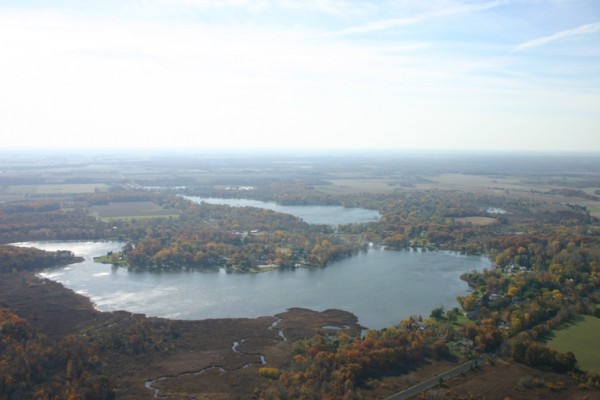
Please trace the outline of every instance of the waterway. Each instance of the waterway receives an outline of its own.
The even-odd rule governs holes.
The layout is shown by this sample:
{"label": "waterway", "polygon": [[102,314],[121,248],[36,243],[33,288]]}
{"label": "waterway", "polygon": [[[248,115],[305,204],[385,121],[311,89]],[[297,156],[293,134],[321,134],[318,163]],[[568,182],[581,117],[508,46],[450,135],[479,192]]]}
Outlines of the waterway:
{"label": "waterway", "polygon": [[253,317],[278,314],[292,307],[303,307],[320,311],[331,308],[343,309],[354,313],[359,319],[359,323],[368,328],[384,328],[412,315],[428,316],[431,309],[442,305],[448,309],[457,305],[456,297],[467,293],[467,285],[458,277],[466,271],[488,269],[491,265],[487,258],[468,256],[447,252],[425,252],[373,249],[350,258],[335,262],[324,268],[310,268],[282,271],[277,270],[256,274],[232,274],[221,270],[217,272],[135,272],[94,262],[93,257],[120,249],[123,244],[116,242],[31,242],[22,244],[49,250],[67,249],[85,258],[84,262],[44,271],[39,276],[57,281],[69,288],[90,298],[97,309],[104,311],[125,310],[136,313],[176,319],[198,319],[232,317]]}
{"label": "waterway", "polygon": [[212,198],[203,197],[185,196],[185,198],[198,203],[205,202],[211,204],[222,204],[237,207],[243,207],[247,206],[259,208],[264,208],[283,213],[294,215],[301,218],[307,223],[332,225],[336,226],[341,224],[370,222],[378,220],[381,216],[378,211],[361,208],[348,208],[340,206],[293,205],[282,205],[272,202],[265,202],[256,200],[242,199]]}

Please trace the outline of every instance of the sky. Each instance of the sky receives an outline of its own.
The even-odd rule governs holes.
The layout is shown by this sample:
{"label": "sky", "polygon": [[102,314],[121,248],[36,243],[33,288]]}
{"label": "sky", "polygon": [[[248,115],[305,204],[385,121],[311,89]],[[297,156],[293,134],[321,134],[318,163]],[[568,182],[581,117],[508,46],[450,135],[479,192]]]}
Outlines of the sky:
{"label": "sky", "polygon": [[600,0],[179,0],[0,0],[0,147],[7,149],[50,148],[247,149],[282,148],[507,151],[600,151]]}

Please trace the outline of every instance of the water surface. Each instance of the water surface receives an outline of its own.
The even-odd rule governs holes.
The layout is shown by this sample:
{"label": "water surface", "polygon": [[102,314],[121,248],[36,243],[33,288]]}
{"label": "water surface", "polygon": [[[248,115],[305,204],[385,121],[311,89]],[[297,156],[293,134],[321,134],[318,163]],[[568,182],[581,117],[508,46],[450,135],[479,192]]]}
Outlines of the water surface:
{"label": "water surface", "polygon": [[361,208],[348,208],[340,206],[293,205],[282,205],[272,202],[265,202],[256,200],[242,199],[212,198],[185,196],[185,198],[198,203],[205,202],[211,204],[221,204],[236,207],[243,207],[248,206],[269,209],[277,212],[289,214],[299,217],[308,223],[315,224],[338,225],[352,223],[361,223],[378,220],[381,216],[378,211]]}
{"label": "water surface", "polygon": [[448,309],[457,306],[456,297],[467,292],[467,285],[458,278],[464,272],[491,267],[489,260],[483,257],[463,256],[446,252],[415,252],[374,249],[350,258],[335,262],[324,268],[312,268],[284,271],[277,270],[256,274],[232,274],[221,270],[217,272],[134,272],[93,262],[93,256],[120,249],[123,243],[111,242],[33,242],[28,245],[48,250],[68,249],[85,258],[84,262],[41,272],[41,276],[60,282],[69,288],[90,298],[97,308],[103,311],[124,310],[154,316],[178,319],[198,319],[232,317],[253,317],[278,314],[292,307],[303,307],[320,311],[331,308],[343,309],[354,313],[362,325],[371,328],[381,328],[395,324],[411,315],[429,315],[431,309],[442,305]]}

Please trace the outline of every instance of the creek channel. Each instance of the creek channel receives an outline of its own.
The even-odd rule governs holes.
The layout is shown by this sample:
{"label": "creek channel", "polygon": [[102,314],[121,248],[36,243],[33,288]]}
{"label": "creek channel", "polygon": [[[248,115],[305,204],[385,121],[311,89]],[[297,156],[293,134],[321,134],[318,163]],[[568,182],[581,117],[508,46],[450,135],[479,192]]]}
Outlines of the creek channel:
{"label": "creek channel", "polygon": [[[266,365],[267,361],[265,355],[258,353],[250,353],[241,351],[237,348],[247,340],[242,338],[240,341],[234,341],[231,348],[232,352],[237,354],[249,356],[254,356],[259,358],[259,361],[247,363],[240,367],[229,370],[220,365],[210,365],[198,370],[184,372],[174,375],[165,375],[145,381],[145,387],[150,390],[153,392],[153,398],[164,398],[165,396],[160,396],[160,389],[156,388],[156,383],[166,380],[191,376],[197,376],[214,369],[224,372],[231,372],[240,369],[248,368],[253,365]],[[279,339],[285,342],[287,339],[281,329],[277,328],[277,326],[281,320],[280,318],[276,318],[273,323],[269,326],[268,330],[278,330]],[[190,400],[197,400],[197,398],[190,396],[179,396],[182,397],[186,397]]]}

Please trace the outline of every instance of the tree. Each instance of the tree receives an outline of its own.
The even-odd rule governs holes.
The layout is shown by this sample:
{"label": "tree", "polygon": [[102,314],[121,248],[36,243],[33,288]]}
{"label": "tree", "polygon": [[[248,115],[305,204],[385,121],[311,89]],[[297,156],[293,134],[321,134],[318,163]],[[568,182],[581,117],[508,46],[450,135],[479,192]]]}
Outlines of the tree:
{"label": "tree", "polygon": [[437,308],[434,308],[431,312],[430,317],[435,319],[440,320],[443,318],[444,312],[444,308],[445,307],[441,306]]}
{"label": "tree", "polygon": [[456,307],[452,309],[447,311],[446,313],[446,317],[449,321],[454,322],[457,320],[459,312],[459,309]]}

